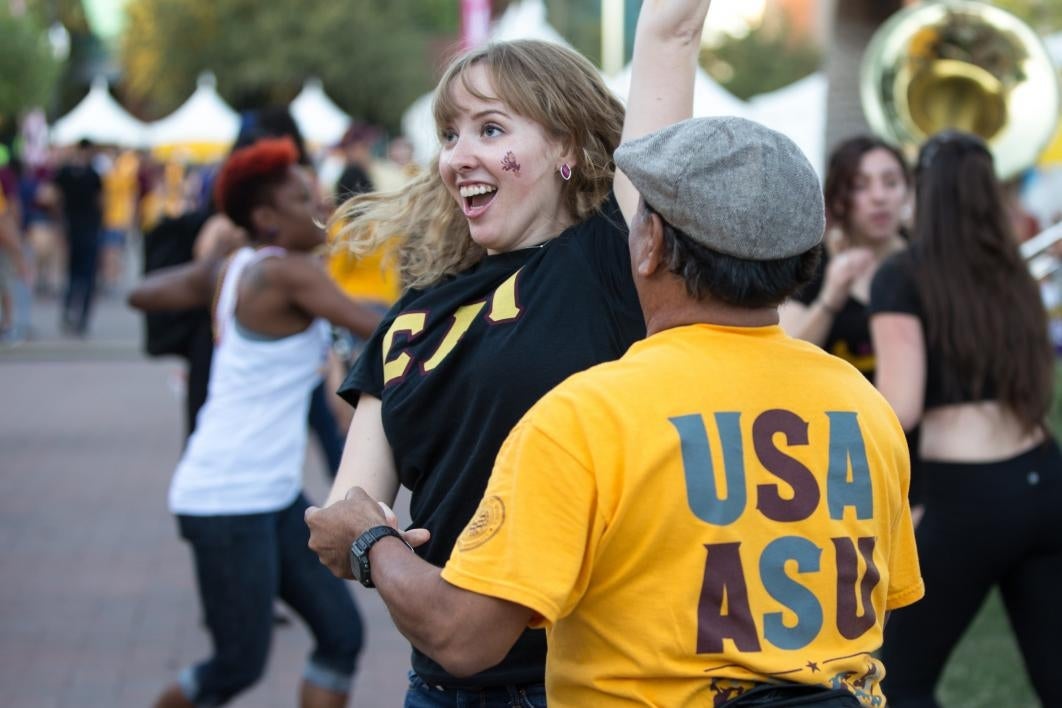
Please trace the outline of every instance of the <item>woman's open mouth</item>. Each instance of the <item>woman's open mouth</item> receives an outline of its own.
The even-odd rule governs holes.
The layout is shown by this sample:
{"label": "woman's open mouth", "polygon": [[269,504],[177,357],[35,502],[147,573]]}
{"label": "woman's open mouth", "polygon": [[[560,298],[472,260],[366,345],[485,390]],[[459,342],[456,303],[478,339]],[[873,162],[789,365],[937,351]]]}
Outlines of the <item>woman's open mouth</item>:
{"label": "woman's open mouth", "polygon": [[462,199],[462,208],[466,218],[473,219],[482,215],[493,201],[497,193],[497,187],[485,184],[464,185],[459,188],[459,193]]}

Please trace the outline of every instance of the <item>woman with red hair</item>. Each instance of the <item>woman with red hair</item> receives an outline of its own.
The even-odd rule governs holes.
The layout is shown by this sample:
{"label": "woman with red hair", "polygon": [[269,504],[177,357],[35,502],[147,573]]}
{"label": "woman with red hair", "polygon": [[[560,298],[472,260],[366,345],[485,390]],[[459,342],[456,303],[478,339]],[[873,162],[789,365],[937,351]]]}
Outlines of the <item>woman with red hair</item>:
{"label": "woman with red hair", "polygon": [[368,337],[380,318],[340,293],[314,254],[325,241],[309,179],[297,162],[297,150],[290,139],[263,140],[233,153],[218,175],[214,195],[220,209],[250,235],[250,243],[223,262],[202,261],[158,272],[130,293],[129,304],[143,310],[172,310],[213,305],[215,345],[207,399],[172,479],[168,505],[177,516],[181,535],[192,546],[199,590],[214,649],[212,657],[185,670],[155,703],[162,708],[223,704],[260,678],[268,654],[275,596],[280,598],[304,619],[316,641],[299,693],[302,707],[345,706],[361,642],[361,622],[349,591],[322,566],[307,546],[309,533],[302,519],[308,504],[301,492],[310,394],[318,382],[330,340],[326,320]]}

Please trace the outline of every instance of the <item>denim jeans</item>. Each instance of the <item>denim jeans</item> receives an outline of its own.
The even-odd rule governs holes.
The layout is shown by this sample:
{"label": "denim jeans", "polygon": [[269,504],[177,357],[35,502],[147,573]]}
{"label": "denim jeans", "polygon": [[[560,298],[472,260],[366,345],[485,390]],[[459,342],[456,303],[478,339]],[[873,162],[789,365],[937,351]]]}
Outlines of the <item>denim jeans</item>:
{"label": "denim jeans", "polygon": [[95,297],[96,277],[98,260],[94,251],[79,255],[71,254],[68,266],[68,279],[63,301],[61,325],[78,334],[86,334],[91,314],[92,304]]}
{"label": "denim jeans", "polygon": [[256,681],[264,670],[271,640],[274,598],[280,598],[305,620],[316,642],[304,674],[305,680],[332,691],[348,692],[362,642],[361,619],[347,587],[324,567],[307,545],[309,533],[303,518],[307,503],[301,494],[288,508],[276,512],[225,516],[177,516],[181,535],[192,546],[198,583],[206,623],[213,641],[215,655],[182,673],[181,686],[189,700],[203,706],[221,705]]}
{"label": "denim jeans", "polygon": [[334,479],[337,473],[343,450],[345,431],[341,432],[335,417],[328,405],[326,388],[323,382],[312,391],[310,406],[308,414],[308,420],[311,430],[316,436],[320,444],[327,464],[329,478]]}

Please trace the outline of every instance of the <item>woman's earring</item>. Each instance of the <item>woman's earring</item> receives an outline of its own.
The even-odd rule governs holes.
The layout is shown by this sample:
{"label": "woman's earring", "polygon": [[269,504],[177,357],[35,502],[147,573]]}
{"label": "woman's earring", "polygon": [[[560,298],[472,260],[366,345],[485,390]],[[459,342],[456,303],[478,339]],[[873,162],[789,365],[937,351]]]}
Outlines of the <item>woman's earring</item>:
{"label": "woman's earring", "polygon": [[564,163],[560,169],[560,173],[563,180],[568,181],[572,178],[572,171],[568,164]]}

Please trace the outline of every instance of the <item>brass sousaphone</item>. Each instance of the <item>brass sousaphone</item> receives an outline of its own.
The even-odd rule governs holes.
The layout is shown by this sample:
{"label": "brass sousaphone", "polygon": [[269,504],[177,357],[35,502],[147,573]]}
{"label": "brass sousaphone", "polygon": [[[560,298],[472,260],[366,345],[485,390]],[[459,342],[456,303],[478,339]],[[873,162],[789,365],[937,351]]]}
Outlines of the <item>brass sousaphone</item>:
{"label": "brass sousaphone", "polygon": [[913,5],[891,16],[870,40],[862,65],[861,86],[862,105],[871,129],[886,140],[901,146],[911,158],[927,138],[943,129],[956,129],[977,134],[985,140],[994,156],[998,177],[1008,179],[1034,164],[1051,139],[1059,124],[1060,94],[1057,75],[1045,47],[1034,32],[1018,18],[992,5],[964,0],[944,0]]}

